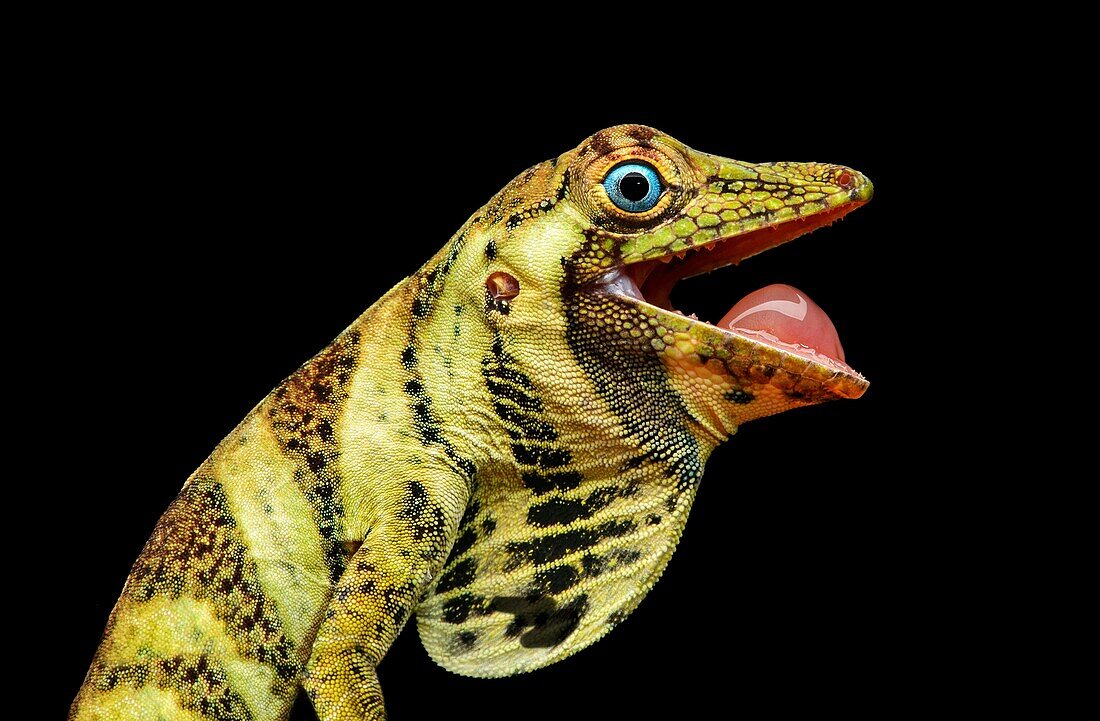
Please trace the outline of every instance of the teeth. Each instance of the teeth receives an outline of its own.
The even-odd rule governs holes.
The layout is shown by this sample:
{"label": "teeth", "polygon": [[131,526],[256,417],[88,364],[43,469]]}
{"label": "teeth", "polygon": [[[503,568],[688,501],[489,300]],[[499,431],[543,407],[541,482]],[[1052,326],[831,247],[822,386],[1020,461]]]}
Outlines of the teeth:
{"label": "teeth", "polygon": [[627,274],[619,270],[615,270],[604,277],[603,284],[607,291],[614,294],[634,298],[638,300],[645,300],[639,288],[633,279]]}

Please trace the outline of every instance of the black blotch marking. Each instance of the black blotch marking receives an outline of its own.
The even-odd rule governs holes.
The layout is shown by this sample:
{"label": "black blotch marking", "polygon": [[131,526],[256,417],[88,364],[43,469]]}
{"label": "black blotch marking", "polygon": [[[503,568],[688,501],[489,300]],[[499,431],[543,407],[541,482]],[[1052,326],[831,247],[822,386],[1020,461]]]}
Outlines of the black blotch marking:
{"label": "black blotch marking", "polygon": [[659,524],[661,520],[661,516],[657,514],[651,514],[647,516],[646,521],[648,525],[655,525]]}
{"label": "black blotch marking", "polygon": [[559,645],[575,631],[588,608],[588,598],[586,594],[582,594],[550,615],[544,623],[539,624],[531,631],[523,635],[520,640],[522,645],[527,648],[547,648]]}
{"label": "black blotch marking", "polygon": [[746,404],[754,400],[754,396],[752,393],[739,389],[727,391],[724,395],[725,399],[738,404]]}
{"label": "black blotch marking", "polygon": [[485,250],[485,254],[487,258],[491,261],[496,259],[497,255],[497,251],[495,241],[494,239],[490,239],[486,245]]}
{"label": "black blotch marking", "polygon": [[512,443],[511,448],[515,460],[522,465],[536,466],[542,469],[550,469],[565,466],[572,462],[572,455],[567,449],[530,446],[519,443]]}
{"label": "black blotch marking", "polygon": [[456,558],[462,555],[470,549],[477,540],[477,533],[475,529],[471,528],[466,528],[459,536],[456,540],[451,552],[451,557]]}
{"label": "black blotch marking", "polygon": [[568,471],[544,474],[532,471],[526,471],[521,474],[521,478],[525,486],[531,490],[537,495],[544,495],[553,491],[567,491],[578,487],[583,481],[583,477],[579,472]]}
{"label": "black blotch marking", "polygon": [[499,417],[518,428],[518,432],[510,427],[506,429],[510,437],[521,438],[532,440],[551,441],[557,440],[558,435],[552,424],[538,416],[522,411],[504,403],[497,401],[493,406]]}
{"label": "black blotch marking", "polygon": [[[583,594],[560,607],[554,599],[543,596],[534,598],[514,597],[494,597],[491,606],[493,611],[512,614],[516,616],[505,631],[506,636],[514,637],[520,634],[520,644],[526,648],[549,648],[558,645],[574,632],[588,608],[588,596]],[[526,628],[532,629],[523,633]]]}
{"label": "black blotch marking", "polygon": [[587,512],[584,503],[581,499],[553,498],[547,501],[532,506],[528,509],[527,524],[543,527],[554,525],[567,525],[581,518],[584,518],[592,514]]}
{"label": "black blotch marking", "polygon": [[442,608],[442,616],[445,623],[458,624],[465,622],[471,614],[476,615],[486,615],[491,612],[489,605],[484,597],[470,593],[464,593],[445,602]]}
{"label": "black blotch marking", "polygon": [[512,614],[514,618],[505,630],[505,636],[514,637],[520,635],[527,628],[535,624],[537,618],[548,619],[553,612],[557,610],[557,602],[552,598],[544,596],[527,597],[497,596],[491,602],[489,607],[491,611]]}
{"label": "black blotch marking", "polygon": [[622,490],[615,486],[605,486],[596,489],[584,499],[575,499],[556,497],[533,505],[528,509],[527,522],[532,525],[543,527],[554,525],[567,525],[575,521],[588,518],[609,505],[616,498],[632,495],[636,490],[636,485]]}
{"label": "black blotch marking", "polygon": [[436,589],[437,593],[443,593],[467,586],[472,583],[476,576],[477,563],[474,559],[468,558],[458,563],[441,575]]}
{"label": "black blotch marking", "polygon": [[560,184],[555,195],[554,203],[556,204],[567,196],[570,185],[570,178],[568,173],[564,173]]}
{"label": "black blotch marking", "polygon": [[422,557],[428,560],[436,559],[443,551],[446,522],[445,514],[441,506],[432,500],[423,484],[418,481],[412,481],[407,487],[397,517],[407,522],[412,532],[412,538],[418,542],[419,551]]}
{"label": "black blotch marking", "polygon": [[417,364],[417,358],[415,346],[410,344],[402,351],[401,358],[402,365],[406,370],[410,370]]}
{"label": "black blotch marking", "polygon": [[389,612],[394,630],[400,629],[407,616],[411,611],[411,603],[415,595],[415,587],[412,581],[394,586],[382,588],[383,609]]}
{"label": "black blotch marking", "polygon": [[533,390],[533,383],[517,366],[515,359],[504,350],[502,340],[498,334],[491,345],[489,354],[482,361],[482,370],[487,389],[494,398],[493,407],[498,416],[508,424],[505,430],[513,440],[556,441],[558,435],[552,424],[542,417],[543,407],[540,400],[528,391]]}
{"label": "black blotch marking", "polygon": [[505,566],[505,570],[510,571],[528,563],[540,566],[553,562],[577,551],[589,548],[604,539],[626,535],[636,528],[635,524],[632,520],[606,521],[592,528],[579,528],[535,538],[528,541],[515,541],[507,543],[505,550],[511,555]]}
{"label": "black blotch marking", "polygon": [[534,586],[540,593],[558,594],[576,585],[580,579],[580,573],[572,566],[567,564],[538,570],[534,577]]}
{"label": "black blotch marking", "polygon": [[459,632],[456,636],[456,640],[461,650],[467,651],[473,648],[476,644],[478,637],[477,631],[465,630]]}
{"label": "black blotch marking", "polygon": [[614,559],[618,565],[628,565],[637,562],[641,556],[641,552],[634,549],[616,549],[607,555]]}
{"label": "black blotch marking", "polygon": [[[497,364],[493,365],[486,370],[486,362],[483,360],[483,371],[488,373],[497,379],[507,381],[517,385],[525,389],[532,389],[533,385],[529,377],[517,369],[504,365]],[[494,343],[491,349],[494,354],[503,354],[502,344],[498,338]]]}
{"label": "black blotch marking", "polygon": [[504,383],[491,379],[487,378],[486,383],[491,394],[498,399],[505,399],[511,401],[524,410],[535,411],[542,411],[542,405],[539,400],[522,389],[508,383]]}
{"label": "black blotch marking", "polygon": [[614,549],[604,555],[598,555],[590,553],[584,555],[581,559],[581,570],[584,578],[594,578],[608,571],[623,565],[628,565],[634,563],[640,559],[642,553],[633,549]]}
{"label": "black blotch marking", "polygon": [[473,499],[467,506],[461,519],[459,525],[460,528],[472,524],[481,509],[480,503],[477,499]]}
{"label": "black blotch marking", "polygon": [[594,577],[600,575],[606,568],[606,564],[605,557],[589,553],[584,555],[581,560],[582,568],[583,572],[586,577]]}

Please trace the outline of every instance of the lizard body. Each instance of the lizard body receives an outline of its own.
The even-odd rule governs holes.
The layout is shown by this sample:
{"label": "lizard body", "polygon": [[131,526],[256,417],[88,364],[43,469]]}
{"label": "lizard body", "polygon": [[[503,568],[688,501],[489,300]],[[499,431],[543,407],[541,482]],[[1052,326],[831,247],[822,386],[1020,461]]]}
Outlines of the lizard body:
{"label": "lizard body", "polygon": [[[620,126],[599,132],[571,151],[526,170],[479,210],[429,262],[373,305],[333,342],[261,401],[187,480],[135,563],[69,719],[201,719],[266,721],[284,718],[302,686],[324,721],[385,718],[375,667],[414,610],[425,647],[441,666],[469,676],[503,676],[550,664],[594,642],[626,617],[655,583],[677,543],[709,453],[744,421],[800,406],[863,394],[867,382],[838,359],[758,329],[721,328],[672,312],[667,293],[678,278],[724,266],[833,221],[871,198],[871,182],[851,168],[813,163],[751,164],[705,155],[645,126]],[[805,308],[803,303],[769,300],[767,308]]]}

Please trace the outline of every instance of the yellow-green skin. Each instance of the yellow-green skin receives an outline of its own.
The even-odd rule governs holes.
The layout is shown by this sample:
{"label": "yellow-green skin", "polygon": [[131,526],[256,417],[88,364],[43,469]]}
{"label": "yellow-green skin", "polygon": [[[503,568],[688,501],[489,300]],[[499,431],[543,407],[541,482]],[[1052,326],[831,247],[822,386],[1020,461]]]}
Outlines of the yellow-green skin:
{"label": "yellow-green skin", "polygon": [[[324,721],[385,718],[375,667],[414,610],[425,647],[436,661],[456,673],[500,677],[550,664],[594,642],[628,615],[659,577],[680,536],[706,459],[715,446],[751,418],[837,397],[857,397],[867,385],[858,376],[609,292],[600,280],[608,270],[760,228],[858,205],[870,198],[871,183],[851,169],[819,164],[752,165],[698,153],[648,127],[620,126],[599,132],[573,150],[525,171],[475,214],[433,259],[379,300],[331,344],[265,398],[195,471],[159,522],[126,583],[69,719],[110,721],[168,719],[284,719],[301,685]],[[613,206],[601,184],[608,169],[639,158],[658,169],[667,187],[653,211],[633,215]],[[520,294],[507,300],[488,293],[485,280],[497,271],[516,278]]]}

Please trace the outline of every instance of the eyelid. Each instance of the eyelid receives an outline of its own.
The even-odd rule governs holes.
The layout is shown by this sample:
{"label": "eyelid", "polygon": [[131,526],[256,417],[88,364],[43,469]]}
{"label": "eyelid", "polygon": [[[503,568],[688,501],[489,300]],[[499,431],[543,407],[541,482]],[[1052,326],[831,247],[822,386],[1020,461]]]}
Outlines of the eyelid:
{"label": "eyelid", "polygon": [[667,184],[660,170],[651,163],[643,159],[626,159],[614,164],[605,174],[604,179],[606,182],[607,177],[620,168],[629,165],[639,165],[649,169],[656,175],[663,185]]}

